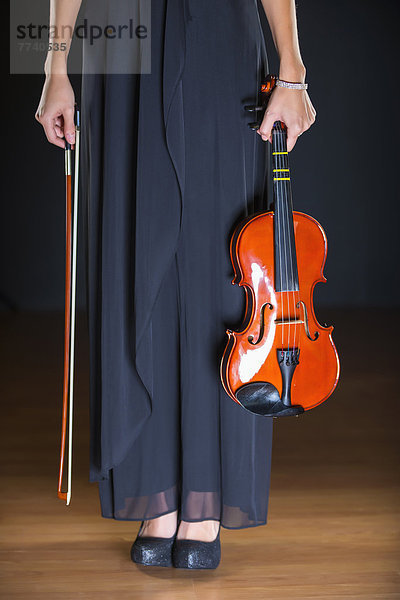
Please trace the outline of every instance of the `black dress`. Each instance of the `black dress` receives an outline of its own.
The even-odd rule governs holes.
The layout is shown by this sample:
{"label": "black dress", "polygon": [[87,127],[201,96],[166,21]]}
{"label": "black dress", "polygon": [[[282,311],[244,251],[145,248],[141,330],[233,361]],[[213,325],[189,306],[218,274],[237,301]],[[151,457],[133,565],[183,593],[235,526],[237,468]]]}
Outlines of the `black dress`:
{"label": "black dress", "polygon": [[[229,255],[229,239],[238,220],[265,206],[266,144],[246,125],[251,119],[242,106],[256,101],[261,78],[269,71],[256,0],[215,0],[211,3],[192,0],[154,0],[151,9],[151,74],[90,74],[84,69],[82,80],[82,146],[83,204],[86,236],[87,304],[89,321],[91,438],[90,481],[98,481],[102,516],[123,520],[146,520],[180,508],[182,520],[217,519],[225,528],[241,528],[265,524],[267,519],[272,439],[272,419],[249,414],[226,395],[219,377],[219,362],[227,340],[226,328],[239,328],[244,314],[245,292],[232,283],[233,271]],[[126,0],[112,0],[113,10],[122,9]],[[98,0],[87,0],[85,10],[90,10]]]}

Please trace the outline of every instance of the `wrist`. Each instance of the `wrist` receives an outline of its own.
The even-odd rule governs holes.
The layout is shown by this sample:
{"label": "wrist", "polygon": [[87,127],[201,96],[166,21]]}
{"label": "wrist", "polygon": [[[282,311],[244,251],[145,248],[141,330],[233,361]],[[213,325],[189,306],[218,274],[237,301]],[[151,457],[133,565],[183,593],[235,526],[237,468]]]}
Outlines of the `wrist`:
{"label": "wrist", "polygon": [[53,51],[49,51],[46,60],[44,64],[44,72],[46,76],[57,75],[67,75],[68,72],[67,67],[67,57],[66,53],[56,53]]}
{"label": "wrist", "polygon": [[284,59],[281,59],[280,63],[279,72],[279,79],[292,82],[299,82],[304,83],[306,76],[306,69],[304,65],[301,61],[297,61]]}

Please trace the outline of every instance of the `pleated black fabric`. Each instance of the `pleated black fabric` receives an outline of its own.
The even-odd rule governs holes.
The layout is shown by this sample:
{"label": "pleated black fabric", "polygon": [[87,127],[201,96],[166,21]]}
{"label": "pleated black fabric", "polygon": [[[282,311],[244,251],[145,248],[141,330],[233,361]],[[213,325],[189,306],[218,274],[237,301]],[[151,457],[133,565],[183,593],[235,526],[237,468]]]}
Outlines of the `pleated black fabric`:
{"label": "pleated black fabric", "polygon": [[[219,379],[219,363],[227,339],[226,328],[239,328],[244,314],[244,292],[232,283],[233,271],[229,255],[229,240],[237,221],[265,206],[266,146],[248,126],[249,117],[242,106],[256,101],[261,77],[267,72],[267,58],[255,0],[216,0],[209,4],[192,0],[158,0],[152,2],[152,74],[133,75],[82,74],[82,187],[86,237],[87,305],[89,322],[91,438],[90,481],[98,481],[102,516],[124,520],[145,520],[181,508],[182,520],[217,519],[225,528],[243,528],[267,523],[272,437],[272,419],[251,415],[228,397]],[[113,1],[113,10],[123,5],[122,0]]]}

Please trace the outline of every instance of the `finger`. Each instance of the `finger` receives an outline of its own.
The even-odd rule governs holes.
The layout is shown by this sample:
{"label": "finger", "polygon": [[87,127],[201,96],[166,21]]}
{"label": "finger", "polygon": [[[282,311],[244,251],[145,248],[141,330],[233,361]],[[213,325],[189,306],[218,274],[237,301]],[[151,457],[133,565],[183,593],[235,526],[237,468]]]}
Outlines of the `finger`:
{"label": "finger", "polygon": [[43,125],[44,131],[48,141],[53,144],[61,148],[65,148],[65,141],[59,138],[56,133],[53,123],[53,119],[47,119],[42,123]]}
{"label": "finger", "polygon": [[287,130],[287,148],[289,153],[292,150],[296,143],[298,138],[301,135],[303,128],[297,123],[293,125],[288,125]]}
{"label": "finger", "polygon": [[266,113],[260,127],[260,134],[263,140],[272,142],[272,128],[275,121],[279,119],[276,113]]}
{"label": "finger", "polygon": [[63,121],[62,117],[58,116],[57,117],[53,119],[53,124],[57,137],[62,138],[64,137],[64,132]]}
{"label": "finger", "polygon": [[75,142],[75,135],[74,112],[74,108],[69,108],[64,111],[63,116],[64,120],[63,127],[64,135],[66,139],[69,143],[74,144]]}
{"label": "finger", "polygon": [[296,137],[297,138],[290,137],[292,138],[288,138],[287,143],[287,151],[290,152],[292,151],[296,143],[298,138]]}
{"label": "finger", "polygon": [[63,138],[64,136],[63,129],[60,127],[56,125],[54,125],[54,129],[58,137]]}

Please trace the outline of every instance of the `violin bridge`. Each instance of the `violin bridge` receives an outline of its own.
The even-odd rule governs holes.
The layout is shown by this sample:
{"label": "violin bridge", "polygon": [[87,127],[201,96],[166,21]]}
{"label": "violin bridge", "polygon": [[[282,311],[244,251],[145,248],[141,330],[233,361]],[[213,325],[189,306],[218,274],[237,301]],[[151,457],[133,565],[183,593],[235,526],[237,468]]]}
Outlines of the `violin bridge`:
{"label": "violin bridge", "polygon": [[284,325],[286,324],[291,325],[304,324],[304,322],[303,320],[295,319],[276,319],[275,322],[275,324],[280,325]]}

